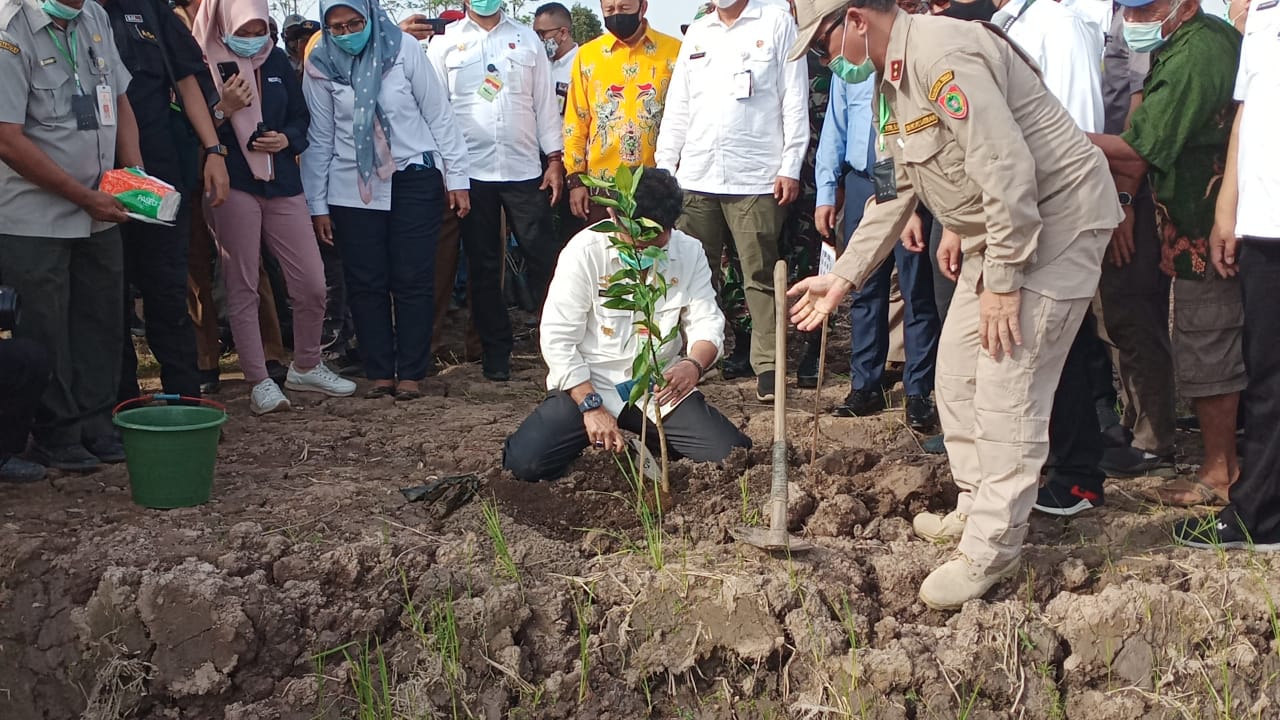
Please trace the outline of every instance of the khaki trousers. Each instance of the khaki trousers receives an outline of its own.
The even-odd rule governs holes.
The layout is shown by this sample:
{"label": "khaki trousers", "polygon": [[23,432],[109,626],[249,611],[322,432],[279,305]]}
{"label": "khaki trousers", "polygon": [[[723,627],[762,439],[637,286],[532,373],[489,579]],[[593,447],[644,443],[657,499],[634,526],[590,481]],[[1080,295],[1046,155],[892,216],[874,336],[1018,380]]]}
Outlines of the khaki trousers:
{"label": "khaki trousers", "polygon": [[683,212],[677,223],[677,228],[702,242],[717,292],[723,282],[723,275],[718,271],[725,244],[731,242],[737,250],[742,269],[746,302],[752,321],[751,364],[757,374],[773,370],[775,363],[775,321],[776,313],[773,283],[774,266],[779,258],[778,244],[787,215],[787,208],[780,207],[771,195],[712,195],[685,191]]}
{"label": "khaki trousers", "polygon": [[[1049,423],[1055,392],[1069,351],[1092,298],[1057,300],[1024,288],[1021,294],[1020,319],[1023,345],[997,362],[981,348],[979,336],[979,300],[973,279],[962,277],[956,288],[939,342],[936,382],[937,405],[953,476],[960,491],[956,509],[969,516],[959,548],[977,567],[1000,566],[1019,556],[1038,488],[1039,474],[1049,452]],[[980,273],[981,257],[967,257],[963,264],[963,273]]]}

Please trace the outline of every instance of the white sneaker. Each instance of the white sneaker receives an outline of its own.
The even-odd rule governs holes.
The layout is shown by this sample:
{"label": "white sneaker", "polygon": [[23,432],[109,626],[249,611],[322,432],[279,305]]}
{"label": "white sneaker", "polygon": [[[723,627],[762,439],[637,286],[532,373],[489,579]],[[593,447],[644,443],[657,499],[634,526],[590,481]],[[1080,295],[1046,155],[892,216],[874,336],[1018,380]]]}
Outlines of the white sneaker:
{"label": "white sneaker", "polygon": [[318,392],[333,397],[346,397],[354,394],[357,388],[356,383],[341,377],[329,369],[322,362],[306,373],[299,372],[291,362],[286,379],[285,387],[291,390],[309,392]]}
{"label": "white sneaker", "polygon": [[980,598],[995,585],[1016,573],[1020,565],[1020,558],[1014,558],[1002,566],[983,568],[976,567],[969,558],[958,551],[951,559],[933,571],[923,582],[919,592],[919,598],[926,606],[936,610],[959,610],[966,601]]}
{"label": "white sneaker", "polygon": [[254,415],[261,415],[281,411],[287,411],[291,409],[291,403],[272,379],[265,379],[252,389],[250,409]]}
{"label": "white sneaker", "polygon": [[933,542],[950,542],[959,540],[963,533],[967,522],[967,515],[955,510],[944,516],[933,513],[922,513],[915,516],[913,520],[913,528],[916,535],[921,538]]}

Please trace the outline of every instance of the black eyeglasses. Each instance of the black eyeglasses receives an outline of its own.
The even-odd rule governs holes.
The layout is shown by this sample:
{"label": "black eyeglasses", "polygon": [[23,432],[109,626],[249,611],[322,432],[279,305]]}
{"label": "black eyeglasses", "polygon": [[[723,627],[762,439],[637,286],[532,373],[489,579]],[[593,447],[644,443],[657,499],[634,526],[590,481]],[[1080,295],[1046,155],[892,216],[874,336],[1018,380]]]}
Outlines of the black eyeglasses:
{"label": "black eyeglasses", "polygon": [[329,32],[334,35],[342,35],[358,33],[362,31],[366,25],[366,20],[363,18],[355,18],[348,22],[344,23],[334,23],[327,25]]}
{"label": "black eyeglasses", "polygon": [[815,38],[814,42],[810,47],[810,52],[813,53],[818,60],[825,62],[830,59],[830,52],[828,46],[830,37],[834,33],[835,29],[842,26],[846,20],[845,11],[841,9],[839,19],[828,27],[825,31]]}

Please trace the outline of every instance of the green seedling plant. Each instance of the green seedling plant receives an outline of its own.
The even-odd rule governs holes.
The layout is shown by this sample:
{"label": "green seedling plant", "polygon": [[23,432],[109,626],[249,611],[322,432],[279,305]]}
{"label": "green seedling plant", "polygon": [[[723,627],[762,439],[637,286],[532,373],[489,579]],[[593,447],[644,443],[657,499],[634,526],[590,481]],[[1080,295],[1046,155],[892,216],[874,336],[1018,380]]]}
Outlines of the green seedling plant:
{"label": "green seedling plant", "polygon": [[519,570],[512,556],[502,528],[500,516],[495,501],[486,500],[481,502],[481,510],[487,532],[493,544],[495,553],[495,562],[499,572],[518,584],[521,582]]}
{"label": "green seedling plant", "polygon": [[[680,336],[678,325],[664,334],[658,323],[656,312],[659,303],[667,296],[670,285],[661,268],[667,257],[666,249],[649,244],[664,232],[659,224],[647,218],[637,216],[635,193],[644,170],[621,166],[612,180],[602,180],[583,175],[584,184],[603,193],[592,197],[593,202],[613,210],[613,219],[597,224],[595,230],[605,233],[622,261],[622,268],[607,278],[605,308],[632,312],[639,341],[632,367],[632,387],[626,404],[634,406],[643,401],[647,417],[652,395],[651,390],[667,385],[660,350]],[[661,447],[661,492],[669,496],[669,461],[660,407],[654,416]],[[641,446],[645,445],[646,423],[642,423]]]}

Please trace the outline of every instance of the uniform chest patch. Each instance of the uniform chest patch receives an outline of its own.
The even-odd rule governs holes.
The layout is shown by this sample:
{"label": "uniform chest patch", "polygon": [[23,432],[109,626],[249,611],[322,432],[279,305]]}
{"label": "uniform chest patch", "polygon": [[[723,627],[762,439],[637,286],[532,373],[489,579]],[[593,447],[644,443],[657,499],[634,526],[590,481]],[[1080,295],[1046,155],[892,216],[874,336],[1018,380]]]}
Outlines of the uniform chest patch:
{"label": "uniform chest patch", "polygon": [[4,40],[0,40],[0,49],[7,51],[14,55],[18,55],[20,51],[19,47],[12,43]]}
{"label": "uniform chest patch", "polygon": [[904,124],[904,129],[907,135],[919,132],[925,129],[936,125],[940,122],[940,118],[936,114],[928,113]]}
{"label": "uniform chest patch", "polygon": [[124,18],[126,22],[136,24],[141,24],[144,20],[142,15],[136,14],[126,14]]}

